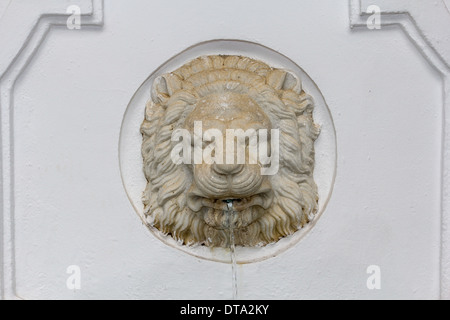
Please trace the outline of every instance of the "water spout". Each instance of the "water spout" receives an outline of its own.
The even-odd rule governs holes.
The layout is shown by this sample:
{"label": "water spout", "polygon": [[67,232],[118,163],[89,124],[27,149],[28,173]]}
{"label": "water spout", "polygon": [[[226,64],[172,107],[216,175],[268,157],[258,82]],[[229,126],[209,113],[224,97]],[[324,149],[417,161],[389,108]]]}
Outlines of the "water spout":
{"label": "water spout", "polygon": [[229,231],[230,245],[230,249],[232,269],[232,282],[233,296],[233,300],[236,300],[238,296],[237,269],[237,265],[235,249],[235,245],[234,228],[233,219],[235,212],[233,208],[233,200],[226,200],[227,206],[226,215],[227,213]]}

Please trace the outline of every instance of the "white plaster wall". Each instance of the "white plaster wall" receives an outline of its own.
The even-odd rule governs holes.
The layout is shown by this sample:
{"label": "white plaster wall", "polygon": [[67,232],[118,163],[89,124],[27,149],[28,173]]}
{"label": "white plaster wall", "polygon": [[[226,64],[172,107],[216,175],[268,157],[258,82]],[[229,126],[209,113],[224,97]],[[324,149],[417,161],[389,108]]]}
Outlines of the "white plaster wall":
{"label": "white plaster wall", "polygon": [[[260,43],[286,55],[304,69],[320,88],[330,108],[336,128],[338,152],[337,176],[333,194],[326,210],[311,232],[293,248],[274,258],[238,267],[239,297],[246,299],[337,299],[374,298],[437,299],[440,295],[442,98],[444,94],[441,76],[427,61],[398,26],[383,27],[381,31],[351,30],[349,26],[349,8],[346,0],[290,0],[274,5],[273,1],[105,0],[103,28],[85,27],[79,31],[70,31],[63,27],[53,27],[15,85],[13,106],[15,250],[15,286],[17,296],[26,299],[82,298],[171,299],[231,299],[231,266],[224,264],[201,260],[167,246],[154,237],[141,223],[126,195],[120,177],[118,155],[119,133],[124,112],[135,91],[150,74],[170,57],[199,42],[214,39],[241,39]],[[81,290],[73,291],[66,288],[66,268],[70,265],[81,266]],[[380,265],[382,272],[382,290],[368,290],[366,269],[370,265]]]}

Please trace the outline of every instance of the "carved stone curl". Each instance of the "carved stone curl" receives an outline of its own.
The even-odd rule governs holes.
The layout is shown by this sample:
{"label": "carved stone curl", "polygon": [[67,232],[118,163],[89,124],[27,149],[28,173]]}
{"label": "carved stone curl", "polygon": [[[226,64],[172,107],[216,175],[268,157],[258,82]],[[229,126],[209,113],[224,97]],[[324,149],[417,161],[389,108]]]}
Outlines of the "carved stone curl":
{"label": "carved stone curl", "polygon": [[[230,228],[234,234],[236,245],[247,246],[260,246],[275,242],[294,233],[311,221],[317,211],[318,201],[317,188],[313,178],[314,162],[314,143],[320,131],[313,119],[314,100],[302,89],[301,81],[293,74],[284,70],[273,68],[260,61],[240,56],[215,56],[199,57],[171,73],[160,76],[154,81],[151,100],[147,103],[144,121],[141,128],[143,136],[142,154],[144,161],[144,170],[148,183],[143,195],[144,209],[148,224],[185,245],[228,246],[230,241]],[[203,131],[211,129],[224,134],[229,130],[279,130],[277,145],[271,144],[267,153],[278,157],[279,164],[273,174],[262,174],[268,165],[257,159],[252,162],[250,152],[242,164],[217,161],[196,161],[180,163],[173,160],[174,150],[179,142],[179,135],[174,140],[174,133],[182,129],[192,134],[192,145],[196,144],[198,122]],[[226,148],[225,143],[216,144],[212,153],[213,159],[216,152]],[[227,215],[227,202],[233,202],[233,216]],[[242,140],[247,151],[251,148],[251,138]],[[274,135],[269,134],[268,139],[274,139]]]}

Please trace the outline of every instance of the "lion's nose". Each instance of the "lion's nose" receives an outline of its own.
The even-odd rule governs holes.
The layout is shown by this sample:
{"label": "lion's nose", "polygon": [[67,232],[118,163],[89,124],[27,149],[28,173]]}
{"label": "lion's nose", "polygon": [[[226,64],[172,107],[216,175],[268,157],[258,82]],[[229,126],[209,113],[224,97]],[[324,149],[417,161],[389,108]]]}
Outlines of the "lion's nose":
{"label": "lion's nose", "polygon": [[233,175],[238,173],[242,171],[244,167],[244,165],[242,164],[213,164],[212,167],[213,171],[221,175]]}

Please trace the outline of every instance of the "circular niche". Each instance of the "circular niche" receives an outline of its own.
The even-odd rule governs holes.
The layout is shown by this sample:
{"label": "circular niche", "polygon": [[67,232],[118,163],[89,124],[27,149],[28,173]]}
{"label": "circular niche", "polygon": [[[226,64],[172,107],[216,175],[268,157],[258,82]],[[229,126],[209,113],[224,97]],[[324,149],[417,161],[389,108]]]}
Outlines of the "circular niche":
{"label": "circular niche", "polygon": [[[215,40],[198,44],[169,59],[150,75],[138,89],[132,98],[125,112],[121,129],[119,145],[119,158],[122,181],[129,199],[141,220],[147,225],[142,197],[147,181],[144,175],[143,166],[143,159],[141,154],[142,140],[140,128],[144,119],[145,107],[149,99],[153,82],[157,77],[175,70],[187,63],[201,56],[212,55],[235,55],[247,57],[261,61],[274,68],[283,69],[295,74],[301,81],[303,90],[313,97],[315,105],[313,114],[314,122],[320,126],[321,132],[315,143],[315,160],[314,179],[317,185],[319,199],[317,212],[312,221],[292,235],[283,238],[277,242],[261,247],[236,247],[236,258],[238,263],[243,264],[261,261],[275,256],[294,246],[312,229],[324,212],[332,193],[336,171],[336,134],[331,114],[320,90],[308,74],[293,61],[281,54],[271,49],[256,43],[237,40]],[[213,248],[199,245],[195,246],[189,246],[181,245],[170,236],[165,235],[155,228],[149,227],[154,236],[166,244],[196,257],[219,262],[230,263],[230,249],[217,247]]]}

